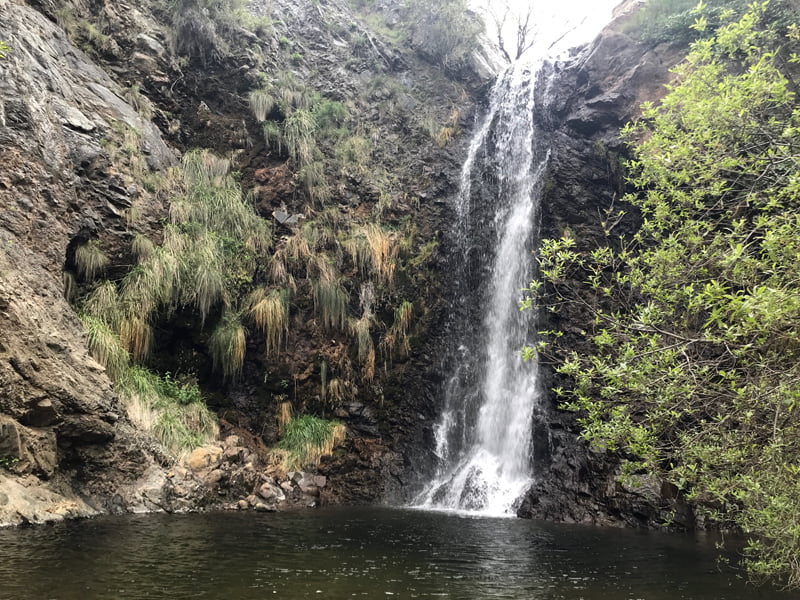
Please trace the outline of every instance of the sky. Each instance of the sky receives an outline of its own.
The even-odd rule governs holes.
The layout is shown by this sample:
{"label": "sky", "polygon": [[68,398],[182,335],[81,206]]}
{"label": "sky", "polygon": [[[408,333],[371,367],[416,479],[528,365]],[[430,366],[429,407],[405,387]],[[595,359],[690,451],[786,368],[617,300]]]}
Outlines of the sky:
{"label": "sky", "polygon": [[472,0],[475,7],[490,16],[486,19],[490,36],[496,37],[492,15],[502,15],[508,3],[510,16],[504,29],[504,40],[508,52],[513,55],[516,47],[516,28],[517,16],[531,10],[534,18],[530,19],[536,34],[536,48],[547,48],[555,43],[555,47],[563,51],[591,40],[611,19],[612,11],[622,0]]}

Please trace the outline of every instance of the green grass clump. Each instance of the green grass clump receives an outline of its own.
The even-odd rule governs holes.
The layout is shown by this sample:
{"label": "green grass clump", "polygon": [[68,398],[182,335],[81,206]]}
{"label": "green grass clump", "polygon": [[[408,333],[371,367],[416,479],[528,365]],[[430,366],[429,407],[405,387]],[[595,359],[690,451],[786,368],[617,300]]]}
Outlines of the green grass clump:
{"label": "green grass clump", "polygon": [[267,117],[276,107],[277,103],[270,90],[261,88],[251,91],[248,96],[250,107],[256,119],[260,122],[266,121]]}
{"label": "green grass clump", "polygon": [[145,367],[135,366],[126,370],[115,386],[126,407],[129,417],[143,429],[153,434],[173,456],[177,457],[180,453],[205,444],[219,436],[217,417],[206,407],[202,393],[195,382],[181,383],[174,379],[168,374],[161,376]]}
{"label": "green grass clump", "polygon": [[89,295],[83,306],[84,312],[105,322],[113,329],[117,329],[122,318],[119,299],[116,286],[113,282],[106,280],[97,286]]}
{"label": "green grass clump", "polygon": [[381,347],[385,356],[390,359],[395,351],[399,351],[401,356],[406,356],[410,351],[410,345],[408,337],[408,332],[413,314],[413,303],[404,300],[394,312],[394,321],[381,342]]}
{"label": "green grass clump", "polygon": [[75,248],[75,264],[79,276],[86,280],[92,280],[99,274],[103,272],[109,263],[109,259],[100,247],[99,240],[91,240]]}
{"label": "green grass clump", "polygon": [[290,156],[301,169],[313,160],[314,150],[316,146],[314,136],[316,128],[316,123],[313,116],[310,111],[303,109],[299,109],[292,112],[287,118],[284,124],[284,139]]}
{"label": "green grass clump", "polygon": [[243,367],[246,349],[246,332],[238,313],[226,310],[213,332],[208,343],[213,363],[214,370],[223,374],[225,378],[233,379],[241,373]]}
{"label": "green grass clump", "polygon": [[309,415],[304,415],[293,419],[287,423],[283,437],[277,445],[278,449],[287,451],[290,455],[293,468],[301,468],[307,464],[318,464],[321,457],[332,453],[335,446],[343,442],[346,436],[346,429],[344,425],[336,421],[330,421]]}
{"label": "green grass clump", "polygon": [[323,326],[330,329],[337,328],[341,330],[345,328],[347,316],[347,309],[349,302],[349,295],[338,280],[330,280],[323,278],[312,281],[312,291],[315,310],[322,320]]}
{"label": "green grass clump", "polygon": [[130,358],[128,351],[124,347],[119,336],[106,322],[99,318],[85,314],[80,316],[87,333],[87,343],[89,351],[93,358],[104,367],[112,381],[118,380],[129,366]]}
{"label": "green grass clump", "polygon": [[135,234],[131,243],[131,251],[138,261],[146,260],[155,250],[155,245],[150,239],[143,235],[137,233]]}

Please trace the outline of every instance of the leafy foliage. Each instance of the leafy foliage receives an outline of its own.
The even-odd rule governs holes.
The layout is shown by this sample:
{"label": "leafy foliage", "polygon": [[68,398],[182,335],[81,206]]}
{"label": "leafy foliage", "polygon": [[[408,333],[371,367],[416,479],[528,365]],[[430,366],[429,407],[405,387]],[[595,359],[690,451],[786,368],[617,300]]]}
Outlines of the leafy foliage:
{"label": "leafy foliage", "polygon": [[[665,42],[687,44],[702,37],[702,32],[692,27],[696,19],[698,0],[651,0],[644,4],[626,25],[626,29],[642,39],[656,43]],[[702,13],[708,30],[715,30],[729,21],[732,16],[741,17],[749,5],[751,0],[705,0],[702,4]],[[791,4],[791,0],[771,0],[766,10],[765,21],[775,26],[784,27],[790,23],[796,10]]]}
{"label": "leafy foliage", "polygon": [[[766,4],[753,4],[740,20],[721,25],[712,36],[694,43],[686,61],[675,69],[676,79],[660,106],[644,105],[642,118],[623,131],[631,142],[630,182],[640,191],[624,198],[641,211],[643,224],[635,236],[587,252],[570,236],[544,242],[540,251],[541,271],[549,286],[532,285],[533,293],[553,292],[542,298],[555,312],[571,304],[594,314],[590,355],[564,352],[558,372],[573,382],[568,389],[557,389],[567,409],[578,412],[583,437],[595,447],[619,452],[626,461],[626,473],[649,471],[676,485],[707,519],[736,525],[751,537],[745,562],[753,578],[778,577],[791,586],[800,586],[800,470],[800,186],[800,111],[794,89],[783,68],[798,58],[779,44],[797,44],[797,38],[786,41],[762,25]],[[701,15],[694,27],[703,31],[708,21]]]}

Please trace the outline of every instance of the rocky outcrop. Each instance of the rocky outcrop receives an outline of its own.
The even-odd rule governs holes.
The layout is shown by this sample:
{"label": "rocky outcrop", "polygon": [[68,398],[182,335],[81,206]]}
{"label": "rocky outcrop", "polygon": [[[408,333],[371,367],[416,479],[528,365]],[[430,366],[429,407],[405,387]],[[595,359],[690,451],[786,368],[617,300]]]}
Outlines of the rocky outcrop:
{"label": "rocky outcrop", "polygon": [[102,232],[125,230],[124,212],[139,195],[138,188],[127,185],[108,152],[115,122],[139,130],[151,168],[167,167],[175,158],[155,128],[123,100],[120,88],[67,40],[63,32],[32,8],[2,0],[0,4],[0,36],[14,48],[0,64],[0,326],[0,462],[5,469],[0,506],[0,523],[30,522],[128,507],[134,496],[112,500],[119,486],[140,480],[158,455],[128,422],[103,370],[87,353],[82,327],[65,298],[61,274],[73,240],[94,238]]}

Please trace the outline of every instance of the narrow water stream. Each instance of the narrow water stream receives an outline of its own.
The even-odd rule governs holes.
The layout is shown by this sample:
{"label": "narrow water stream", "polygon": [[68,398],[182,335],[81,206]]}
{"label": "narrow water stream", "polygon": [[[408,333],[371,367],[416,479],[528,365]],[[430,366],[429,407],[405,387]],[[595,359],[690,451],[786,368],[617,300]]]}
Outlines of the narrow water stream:
{"label": "narrow water stream", "polygon": [[155,515],[112,517],[26,529],[0,530],[0,597],[4,600],[218,599],[233,600],[323,598],[409,598],[556,600],[752,600],[756,599],[799,600],[800,596],[749,587],[729,571],[720,571],[715,561],[717,553],[711,540],[690,536],[540,523],[526,520],[465,517],[450,514],[375,508],[349,508],[278,514]]}

